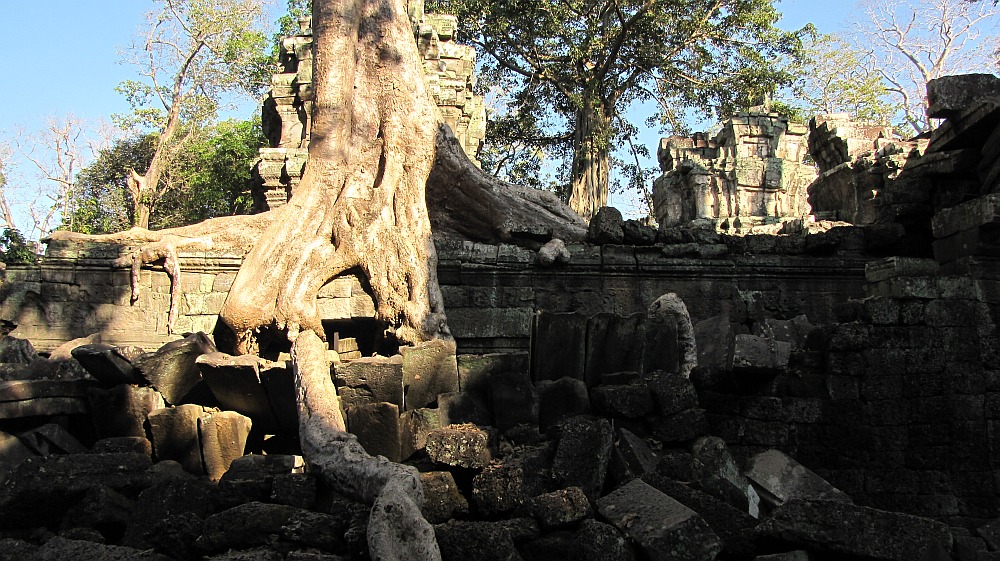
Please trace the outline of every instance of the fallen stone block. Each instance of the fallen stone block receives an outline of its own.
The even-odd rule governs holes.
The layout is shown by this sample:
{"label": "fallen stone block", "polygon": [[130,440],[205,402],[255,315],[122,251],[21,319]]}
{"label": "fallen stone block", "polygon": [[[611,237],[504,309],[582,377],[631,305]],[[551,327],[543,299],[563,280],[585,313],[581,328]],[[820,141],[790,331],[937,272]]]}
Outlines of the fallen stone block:
{"label": "fallen stone block", "polygon": [[764,555],[755,556],[754,561],[812,561],[810,555],[805,550],[798,550],[789,552]]}
{"label": "fallen stone block", "polygon": [[976,528],[976,533],[983,538],[990,549],[994,551],[1000,551],[1000,517]]}
{"label": "fallen stone block", "polygon": [[645,314],[638,313],[625,317],[608,313],[601,313],[590,317],[587,322],[586,367],[584,379],[588,387],[596,386],[603,374],[622,371],[639,371],[643,369],[643,357],[646,337]]}
{"label": "fallen stone block", "polygon": [[579,313],[557,313],[543,312],[536,315],[531,340],[531,357],[532,379],[536,381],[558,379],[564,376],[568,376],[584,380],[585,369],[587,317]]}
{"label": "fallen stone block", "polygon": [[592,388],[590,392],[591,406],[595,413],[606,417],[625,418],[642,418],[652,413],[655,406],[652,395],[646,384],[641,381],[633,384],[602,385]]}
{"label": "fallen stone block", "polygon": [[1000,79],[991,74],[965,74],[963,75],[951,75],[933,79],[927,82],[927,115],[933,118],[945,119],[954,117],[966,110],[977,100],[990,96],[996,96],[1000,86]]}
{"label": "fallen stone block", "polygon": [[137,453],[152,457],[152,444],[146,437],[130,436],[123,437],[114,437],[104,438],[96,442],[90,451],[95,454],[110,453]]}
{"label": "fallen stone block", "polygon": [[552,465],[552,476],[564,487],[579,486],[589,498],[596,498],[602,490],[610,459],[613,445],[613,434],[610,423],[605,419],[592,419],[582,416],[571,419],[563,424],[561,433]]}
{"label": "fallen stone block", "polygon": [[273,412],[268,394],[260,379],[260,369],[270,362],[254,355],[232,356],[224,353],[214,352],[201,355],[196,358],[195,363],[199,369],[202,377],[217,400],[221,408],[248,416],[261,433],[273,434],[279,430],[278,422]]}
{"label": "fallen stone block", "polygon": [[697,407],[699,403],[697,392],[690,380],[677,374],[672,374],[661,371],[649,373],[645,379],[647,385],[653,398],[657,413],[661,416],[670,416]]}
{"label": "fallen stone block", "polygon": [[16,436],[0,431],[0,482],[12,470],[23,461],[38,454],[26,445]]}
{"label": "fallen stone block", "polygon": [[131,519],[134,506],[134,502],[120,493],[105,486],[99,485],[87,491],[79,503],[70,508],[63,517],[60,528],[64,531],[71,528],[91,528],[98,531],[103,538],[110,542],[118,542],[124,533]]}
{"label": "fallen stone block", "polygon": [[420,477],[424,494],[424,503],[422,511],[427,521],[433,524],[443,523],[453,518],[467,514],[469,509],[468,501],[460,492],[452,474],[446,471],[421,472]]}
{"label": "fallen stone block", "polygon": [[430,431],[427,436],[425,449],[428,456],[432,461],[449,466],[470,469],[479,469],[485,467],[492,459],[492,455],[489,449],[489,437],[487,433],[475,425],[469,424],[451,425]]}
{"label": "fallen stone block", "polygon": [[400,349],[402,356],[404,403],[404,410],[432,407],[437,404],[439,394],[459,391],[459,376],[456,355],[456,346],[454,342],[436,339]]}
{"label": "fallen stone block", "polygon": [[167,403],[173,405],[181,404],[185,398],[203,379],[195,361],[203,354],[218,352],[215,346],[205,333],[198,332],[179,340],[168,343],[153,353],[147,353],[135,358],[132,362],[145,380],[162,394]]}
{"label": "fallen stone block", "polygon": [[892,561],[909,561],[922,559],[929,550],[942,549],[949,552],[952,548],[952,536],[947,526],[940,522],[911,515],[863,507],[840,501],[791,499],[778,506],[759,526],[762,535],[795,548],[800,548],[825,554],[850,555],[870,559]]}
{"label": "fallen stone block", "polygon": [[521,513],[538,521],[542,528],[548,530],[568,527],[592,515],[592,509],[589,501],[582,489],[577,486],[542,494],[528,499],[520,510]]}
{"label": "fallen stone block", "polygon": [[119,385],[108,389],[91,388],[86,392],[92,419],[98,436],[103,438],[132,436],[146,438],[145,422],[150,413],[166,406],[161,394],[151,387],[139,387],[132,385]]}
{"label": "fallen stone block", "polygon": [[556,380],[544,380],[537,382],[535,386],[539,399],[539,428],[544,431],[553,426],[569,418],[590,413],[590,399],[586,384],[581,379],[565,376]]}
{"label": "fallen stone block", "polygon": [[474,395],[484,401],[488,399],[489,385],[488,379],[490,375],[497,372],[518,371],[528,371],[528,353],[492,353],[481,355],[457,355],[457,362],[459,377],[459,390],[463,393]]}
{"label": "fallen stone block", "polygon": [[550,491],[551,471],[553,452],[548,446],[521,449],[492,462],[473,478],[472,498],[479,512],[487,516],[505,514],[520,506],[531,497]]}
{"label": "fallen stone block", "polygon": [[127,496],[136,494],[150,483],[146,472],[151,463],[149,458],[140,454],[72,454],[28,458],[11,471],[0,490],[0,523],[9,528],[33,527],[51,524],[58,521],[67,508],[75,503],[90,489],[100,485],[104,485]]}
{"label": "fallen stone block", "polygon": [[3,335],[0,339],[0,363],[6,363],[29,364],[38,358],[39,356],[30,341],[7,335]]}
{"label": "fallen stone block", "polygon": [[787,369],[791,351],[791,343],[774,339],[745,334],[735,335],[734,341],[732,367],[734,372],[757,373],[777,373]]}
{"label": "fallen stone block", "polygon": [[121,384],[132,384],[143,385],[147,383],[132,363],[130,358],[131,354],[127,349],[123,351],[118,347],[98,342],[75,347],[71,352],[72,357],[78,361],[88,373],[100,382],[110,386]]}
{"label": "fallen stone block", "polygon": [[521,557],[516,548],[509,531],[503,524],[496,522],[482,522],[452,520],[434,527],[437,542],[440,549],[442,561],[463,561],[474,559],[485,561],[519,561]]}
{"label": "fallen stone block", "polygon": [[401,457],[405,460],[426,446],[427,438],[431,431],[441,428],[439,409],[422,408],[404,412],[400,417],[402,436],[401,447]]}
{"label": "fallen stone block", "polygon": [[492,414],[487,405],[476,396],[462,392],[454,393],[439,394],[438,403],[439,418],[441,426],[468,423],[485,426],[494,424]]}
{"label": "fallen stone block", "polygon": [[38,546],[20,539],[8,538],[2,538],[0,541],[0,561],[19,561],[31,559],[35,559],[35,555],[38,549]]}
{"label": "fallen stone block", "polygon": [[18,437],[38,455],[47,456],[54,454],[71,454],[87,452],[87,448],[75,437],[58,424],[49,423],[22,433]]}
{"label": "fallen stone block", "polygon": [[367,357],[334,365],[335,374],[334,379],[343,408],[382,402],[395,404],[402,411],[404,407],[403,358],[400,354],[390,357]]}
{"label": "fallen stone block", "polygon": [[121,540],[122,545],[140,549],[156,549],[176,558],[183,559],[195,556],[195,541],[202,533],[205,518],[213,512],[217,505],[214,489],[206,482],[192,478],[165,480],[154,483],[138,495],[129,523]]}
{"label": "fallen stone block", "polygon": [[52,538],[36,550],[33,559],[37,561],[63,561],[69,559],[85,559],[97,561],[170,561],[171,558],[151,551],[146,551],[120,546],[100,544],[89,541],[69,539],[57,536]]}
{"label": "fallen stone block", "polygon": [[0,419],[12,419],[36,416],[74,415],[87,413],[86,390],[87,386],[85,382],[73,380],[66,381],[44,380],[17,380],[15,381],[0,382]]}
{"label": "fallen stone block", "polygon": [[287,505],[310,510],[315,504],[317,497],[317,479],[314,474],[304,473],[283,473],[274,475],[271,487],[271,494],[269,502]]}
{"label": "fallen stone block", "polygon": [[618,427],[616,435],[613,460],[611,465],[616,465],[620,466],[621,473],[616,474],[615,480],[619,482],[627,482],[644,474],[654,472],[660,459],[652,450],[647,442],[626,429]]}
{"label": "fallen stone block", "polygon": [[597,500],[597,510],[601,516],[633,539],[650,559],[656,561],[706,561],[713,560],[722,549],[722,543],[705,521],[694,511],[642,481],[636,480]]}
{"label": "fallen stone block", "polygon": [[710,433],[710,429],[704,409],[688,409],[672,415],[658,418],[650,423],[652,436],[663,443],[679,443],[688,442]]}
{"label": "fallen stone block", "polygon": [[206,411],[198,418],[199,439],[205,471],[211,481],[219,481],[235,459],[243,456],[252,424],[251,419],[234,411]]}
{"label": "fallen stone block", "polygon": [[750,457],[745,472],[746,476],[755,486],[763,503],[772,508],[792,499],[816,499],[852,502],[851,498],[807,468],[778,450],[769,450]]}
{"label": "fallen stone block", "polygon": [[703,469],[697,470],[695,475],[698,485],[707,492],[731,504],[755,517],[759,516],[760,497],[743,474],[730,453],[726,444],[721,438],[713,436],[698,438],[691,447],[693,457]]}
{"label": "fallen stone block", "polygon": [[731,370],[732,364],[731,360],[733,348],[735,333],[728,315],[718,315],[695,323],[693,327],[695,339],[697,343],[697,359],[700,368],[726,371]]}
{"label": "fallen stone block", "polygon": [[154,452],[158,460],[174,460],[180,463],[187,472],[197,475],[205,474],[205,468],[202,459],[199,431],[199,420],[205,409],[200,405],[188,404],[174,407],[164,408],[151,412],[148,417]]}
{"label": "fallen stone block", "polygon": [[539,404],[538,397],[530,378],[526,372],[510,372],[495,373],[489,377],[489,382],[495,425],[502,433],[522,424],[537,427],[539,416]]}
{"label": "fallen stone block", "polygon": [[387,403],[366,404],[347,408],[347,429],[358,437],[358,441],[367,452],[374,456],[382,455],[394,462],[400,462],[402,449],[399,410],[395,404]]}
{"label": "fallen stone block", "polygon": [[612,244],[621,244],[624,239],[624,220],[620,211],[613,207],[605,206],[599,209],[590,221],[586,240],[597,245]]}
{"label": "fallen stone block", "polygon": [[298,456],[278,454],[251,454],[235,459],[229,469],[219,481],[219,487],[236,502],[266,501],[273,495],[273,482],[276,476],[284,474],[303,473],[305,468],[304,460]]}
{"label": "fallen stone block", "polygon": [[299,509],[291,506],[256,502],[250,502],[207,517],[202,535],[197,541],[198,548],[208,552],[217,552],[232,549],[247,549],[254,546],[264,545],[278,538],[331,552],[339,552],[345,550],[344,533],[348,527],[344,518]]}
{"label": "fallen stone block", "polygon": [[297,435],[298,427],[298,414],[296,400],[296,392],[293,373],[288,362],[271,362],[260,366],[260,379],[267,393],[279,430],[285,434]]}

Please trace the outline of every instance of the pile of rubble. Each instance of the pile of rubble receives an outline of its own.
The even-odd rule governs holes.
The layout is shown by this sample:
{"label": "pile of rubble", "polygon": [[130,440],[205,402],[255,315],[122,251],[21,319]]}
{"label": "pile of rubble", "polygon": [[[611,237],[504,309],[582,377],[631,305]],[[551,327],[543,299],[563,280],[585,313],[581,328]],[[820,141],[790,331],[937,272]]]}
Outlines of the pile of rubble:
{"label": "pile of rubble", "polygon": [[[690,324],[676,298],[663,297],[649,316],[587,318],[582,364],[549,360],[544,379],[531,380],[527,354],[455,355],[454,346],[439,341],[404,350],[401,355],[334,362],[333,373],[350,428],[367,451],[418,467],[424,487],[423,514],[434,526],[443,559],[772,559],[948,559],[949,553],[1000,545],[987,525],[980,538],[955,537],[946,525],[931,520],[854,505],[849,497],[783,453],[770,449],[751,457],[742,470],[721,438],[712,436],[695,387],[683,373],[693,365]],[[6,478],[0,488],[0,559],[249,559],[301,561],[367,558],[368,508],[326,489],[294,452],[294,402],[287,364],[219,354],[206,336],[197,333],[152,353],[77,340],[47,357],[38,357],[27,342],[7,336],[0,346],[7,396],[1,407]],[[740,339],[733,371],[779,368],[746,349],[776,339],[773,331]],[[593,349],[619,347],[632,341],[634,371],[617,371]],[[567,320],[556,315],[540,323],[539,343],[554,340]],[[289,453],[242,454],[284,446]],[[60,384],[76,387],[75,393],[45,390]]]}

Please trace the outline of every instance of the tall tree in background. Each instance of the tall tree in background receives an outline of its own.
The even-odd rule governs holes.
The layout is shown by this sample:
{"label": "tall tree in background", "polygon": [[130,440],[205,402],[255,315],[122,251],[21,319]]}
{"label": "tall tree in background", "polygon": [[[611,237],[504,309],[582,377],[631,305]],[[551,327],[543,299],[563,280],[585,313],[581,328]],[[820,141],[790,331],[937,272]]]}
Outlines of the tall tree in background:
{"label": "tall tree in background", "polygon": [[264,84],[265,66],[268,39],[262,31],[263,2],[259,0],[156,0],[162,6],[158,13],[151,14],[148,28],[142,43],[131,50],[130,58],[144,79],[123,82],[118,88],[134,107],[132,113],[121,118],[123,128],[136,127],[157,133],[156,144],[151,160],[145,170],[130,169],[128,180],[129,192],[134,209],[133,225],[144,228],[149,228],[151,212],[171,184],[160,180],[182,146],[196,137],[204,125],[214,118],[226,94],[238,91],[257,93]]}
{"label": "tall tree in background", "polygon": [[[780,31],[773,26],[779,17],[770,0],[508,0],[438,0],[428,9],[458,15],[465,40],[489,57],[484,63],[484,78],[511,93],[511,101],[527,109],[515,113],[522,122],[511,128],[512,138],[542,146],[565,138],[571,148],[569,205],[586,218],[606,203],[613,147],[625,145],[628,128],[622,124],[624,112],[633,102],[650,101],[658,102],[660,122],[675,122],[686,107],[725,114],[788,81],[788,76],[774,66],[780,56],[793,54],[799,46],[798,34]],[[544,112],[561,116],[560,131],[541,123]],[[515,138],[525,132],[535,138]]]}
{"label": "tall tree in background", "polygon": [[870,53],[873,62],[869,63],[879,74],[887,90],[901,107],[901,117],[898,123],[918,133],[930,130],[931,124],[926,114],[926,85],[928,81],[946,75],[995,70],[995,58],[998,7],[995,2],[958,0],[869,0],[864,5],[864,18],[854,25],[854,42],[857,49]]}

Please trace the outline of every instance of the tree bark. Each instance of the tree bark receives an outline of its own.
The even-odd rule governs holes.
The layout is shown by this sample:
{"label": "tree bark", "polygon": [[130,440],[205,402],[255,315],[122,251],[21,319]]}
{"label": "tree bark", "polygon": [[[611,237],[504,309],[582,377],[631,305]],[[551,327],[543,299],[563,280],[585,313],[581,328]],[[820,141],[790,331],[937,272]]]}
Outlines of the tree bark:
{"label": "tree bark", "polygon": [[591,219],[600,207],[606,206],[608,195],[611,120],[606,113],[604,104],[600,100],[590,99],[585,95],[582,107],[577,111],[574,135],[574,151],[571,172],[571,191],[569,206],[587,220]]}

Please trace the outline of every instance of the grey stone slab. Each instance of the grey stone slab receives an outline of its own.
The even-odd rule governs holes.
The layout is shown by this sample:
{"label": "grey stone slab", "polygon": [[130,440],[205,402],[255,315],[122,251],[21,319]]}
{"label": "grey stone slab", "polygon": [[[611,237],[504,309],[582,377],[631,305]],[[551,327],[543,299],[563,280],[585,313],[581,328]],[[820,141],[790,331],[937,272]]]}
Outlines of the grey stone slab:
{"label": "grey stone slab", "polygon": [[258,428],[268,434],[274,434],[278,429],[278,423],[272,410],[268,394],[260,379],[260,368],[269,361],[253,355],[230,356],[224,353],[215,352],[202,355],[195,360],[204,380],[222,408],[242,414],[250,418]]}
{"label": "grey stone slab", "polygon": [[401,440],[402,434],[398,407],[394,404],[382,402],[371,404],[354,406],[346,408],[348,430],[358,437],[358,441],[367,452],[374,456],[381,455],[394,462],[401,461],[402,445]]}
{"label": "grey stone slab", "polygon": [[712,561],[722,549],[721,541],[708,525],[696,512],[644,482],[637,479],[621,487],[608,495],[597,500],[597,511],[608,521],[634,540],[652,561]]}
{"label": "grey stone slab", "polygon": [[201,447],[199,436],[199,419],[205,410],[202,406],[187,404],[157,410],[150,413],[148,417],[155,456],[160,460],[174,460],[180,463],[187,472],[197,475],[205,474],[205,468],[202,460]]}
{"label": "grey stone slab", "polygon": [[487,432],[472,424],[448,425],[431,431],[427,435],[425,448],[428,456],[432,461],[449,466],[470,469],[482,469],[493,459],[489,446],[489,436]]}
{"label": "grey stone slab", "polygon": [[602,490],[611,455],[613,443],[613,433],[610,423],[605,419],[594,419],[581,416],[568,420],[563,426],[552,467],[553,477],[565,487],[576,486],[581,488],[588,497],[596,498]]}
{"label": "grey stone slab", "polygon": [[154,388],[129,385],[119,385],[109,389],[93,388],[88,389],[87,397],[97,435],[102,438],[131,436],[146,438],[145,422],[151,412],[166,407],[163,398]]}
{"label": "grey stone slab", "polygon": [[436,406],[440,394],[459,391],[459,376],[456,355],[456,346],[453,341],[433,340],[401,348],[404,398],[404,410]]}
{"label": "grey stone slab", "polygon": [[639,313],[624,317],[615,314],[604,313],[591,316],[587,321],[586,356],[585,381],[589,387],[596,385],[603,374],[625,371],[640,371],[643,367],[643,354],[646,336],[645,315]]}
{"label": "grey stone slab", "polygon": [[585,380],[586,348],[587,318],[580,313],[557,313],[541,312],[536,316],[532,341],[532,379],[536,381],[545,380],[553,380],[566,376]]}
{"label": "grey stone slab", "polygon": [[203,354],[217,352],[214,343],[203,333],[199,332],[165,345],[153,353],[147,353],[136,358],[133,363],[145,379],[164,396],[168,404],[180,404],[202,379],[200,371],[196,364],[197,358]]}
{"label": "grey stone slab", "polygon": [[403,368],[403,358],[400,354],[390,357],[367,357],[336,364],[334,364],[334,379],[343,408],[381,402],[392,403],[402,410],[404,397]]}
{"label": "grey stone slab", "polygon": [[100,343],[95,343],[76,346],[70,353],[93,377],[102,382],[109,385],[120,384],[145,384],[146,380],[141,376],[128,358],[122,354],[116,346]]}
{"label": "grey stone slab", "polygon": [[747,478],[755,485],[763,501],[773,506],[794,499],[820,499],[847,502],[851,502],[850,497],[810,470],[785,454],[777,450],[768,450],[752,457],[748,460],[745,472]]}
{"label": "grey stone slab", "polygon": [[502,431],[506,431],[519,425],[538,426],[539,414],[539,399],[531,380],[526,372],[517,372],[512,371],[494,373],[489,377],[491,402],[494,416],[495,426]]}
{"label": "grey stone slab", "polygon": [[213,411],[203,413],[200,417],[198,422],[201,451],[206,473],[212,481],[219,481],[235,459],[244,455],[247,440],[253,423],[250,418],[234,411]]}

